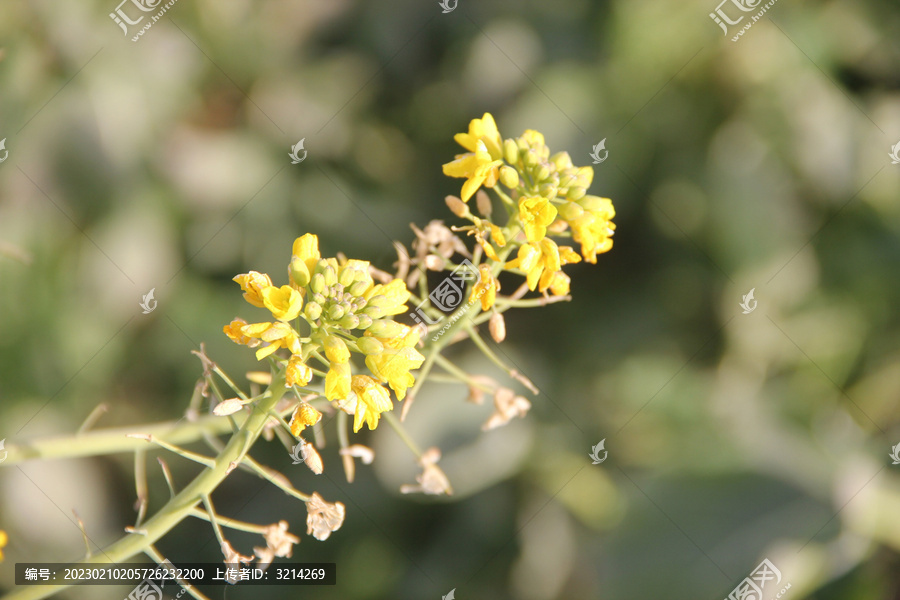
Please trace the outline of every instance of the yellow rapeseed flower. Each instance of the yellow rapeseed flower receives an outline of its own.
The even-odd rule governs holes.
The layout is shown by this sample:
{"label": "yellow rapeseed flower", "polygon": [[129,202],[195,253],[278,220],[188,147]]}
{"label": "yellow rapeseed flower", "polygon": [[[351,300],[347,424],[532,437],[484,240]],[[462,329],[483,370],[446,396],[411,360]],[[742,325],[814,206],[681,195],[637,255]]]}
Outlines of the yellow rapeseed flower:
{"label": "yellow rapeseed flower", "polygon": [[387,284],[375,284],[363,294],[363,298],[370,302],[375,296],[381,296],[385,297],[378,303],[379,307],[383,309],[385,315],[395,315],[404,313],[407,309],[406,303],[411,295],[405,283],[402,279],[395,279]]}
{"label": "yellow rapeseed flower", "polygon": [[[580,257],[569,247],[558,247],[554,241],[548,238],[544,238],[539,243],[529,242],[520,247],[516,258],[506,264],[506,268],[512,269],[516,268],[526,273],[526,279],[529,289],[533,290],[537,288],[542,292],[546,291],[553,283],[562,265],[579,261]],[[557,282],[557,288],[561,289],[562,282]]]}
{"label": "yellow rapeseed flower", "polygon": [[541,197],[526,197],[519,200],[519,217],[526,235],[528,242],[538,242],[546,236],[547,228],[555,219],[558,212],[555,206],[550,203],[548,199]]}
{"label": "yellow rapeseed flower", "polygon": [[4,558],[3,549],[7,545],[8,541],[8,536],[6,532],[0,529],[0,562],[2,562]]}
{"label": "yellow rapeseed flower", "polygon": [[346,399],[351,390],[351,367],[349,362],[341,363],[331,362],[329,370],[326,375],[325,388],[326,397],[329,401]]}
{"label": "yellow rapeseed flower", "polygon": [[326,336],[323,341],[326,356],[331,363],[343,364],[348,362],[350,357],[350,353],[345,342],[341,339],[335,336]]}
{"label": "yellow rapeseed flower", "polygon": [[244,292],[244,297],[246,301],[255,306],[259,307],[263,307],[262,290],[272,286],[272,281],[268,275],[254,271],[250,271],[249,273],[237,275],[232,279],[239,284]]}
{"label": "yellow rapeseed flower", "polygon": [[322,415],[319,411],[306,402],[301,402],[295,409],[290,424],[290,428],[293,435],[297,438],[307,426],[315,425],[321,419]]}
{"label": "yellow rapeseed flower", "polygon": [[354,412],[354,432],[358,432],[364,423],[368,425],[369,429],[373,430],[377,427],[381,413],[392,410],[393,406],[388,390],[371,377],[364,375],[354,375],[352,379],[352,390],[356,395],[356,404]]}
{"label": "yellow rapeseed flower", "polygon": [[586,196],[578,203],[584,208],[584,212],[578,217],[569,222],[572,232],[573,240],[581,243],[582,254],[587,262],[596,264],[596,255],[610,250],[614,244],[612,238],[616,225],[610,221],[616,215],[611,199],[592,196]]}
{"label": "yellow rapeseed flower", "polygon": [[242,328],[248,324],[244,319],[236,318],[229,324],[223,327],[224,333],[234,342],[241,345],[246,345],[252,348],[257,346],[261,343],[259,339],[255,339],[248,336],[243,333]]}
{"label": "yellow rapeseed flower", "polygon": [[241,332],[248,337],[262,340],[270,343],[256,351],[257,360],[261,360],[281,348],[286,348],[293,354],[301,354],[301,348],[298,335],[289,324],[281,322],[264,322],[242,326]]}
{"label": "yellow rapeseed flower", "polygon": [[497,293],[500,289],[499,281],[492,275],[490,267],[485,264],[479,265],[480,278],[473,288],[472,293],[469,301],[473,303],[476,299],[480,299],[482,310],[486,311],[494,304]]}
{"label": "yellow rapeseed flower", "polygon": [[[406,394],[406,390],[415,383],[415,379],[410,370],[418,369],[426,359],[414,348],[419,339],[418,331],[411,327],[397,323],[401,331],[399,335],[389,338],[377,338],[384,346],[383,352],[376,354],[368,355],[365,360],[366,365],[376,378],[384,383],[388,383],[397,395],[398,399],[402,400]],[[365,335],[370,337],[368,330]]]}
{"label": "yellow rapeseed flower", "polygon": [[261,293],[264,306],[269,310],[277,320],[286,322],[297,318],[302,308],[303,303],[301,294],[289,285],[285,285],[280,287],[272,286],[263,289]]}
{"label": "yellow rapeseed flower", "polygon": [[468,133],[462,133],[454,135],[454,140],[462,146],[471,152],[476,152],[479,140],[484,143],[487,150],[493,159],[499,159],[502,155],[502,139],[493,116],[489,113],[485,113],[481,119],[471,119],[469,126]]}
{"label": "yellow rapeseed flower", "polygon": [[503,161],[498,159],[493,159],[487,147],[483,141],[479,140],[473,152],[457,156],[455,160],[443,165],[443,173],[448,176],[467,179],[461,189],[461,199],[466,203],[482,185],[488,188],[493,188],[499,178],[499,168]]}
{"label": "yellow rapeseed flower", "polygon": [[313,376],[312,371],[309,366],[304,363],[301,356],[297,355],[292,355],[287,364],[285,370],[285,383],[288,388],[294,385],[304,386],[309,383]]}

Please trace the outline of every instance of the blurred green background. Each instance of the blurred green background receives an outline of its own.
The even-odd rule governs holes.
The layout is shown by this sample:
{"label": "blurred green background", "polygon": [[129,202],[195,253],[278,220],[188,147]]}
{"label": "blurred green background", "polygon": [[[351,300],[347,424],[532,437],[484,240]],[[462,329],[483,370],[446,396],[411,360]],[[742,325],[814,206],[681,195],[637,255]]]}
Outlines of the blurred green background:
{"label": "blurred green background", "polygon": [[[489,110],[506,138],[532,127],[583,165],[593,145],[605,138],[610,159],[597,166],[592,193],[612,198],[617,209],[615,247],[595,264],[573,266],[572,303],[508,314],[504,352],[543,390],[528,417],[485,435],[478,430],[492,407],[467,404],[463,387],[431,383],[419,396],[407,422],[414,439],[443,449],[442,463],[458,493],[448,501],[398,495],[418,470],[390,428],[356,436],[376,449],[376,462],[346,484],[331,436],[322,477],[294,467],[278,443],[260,443],[253,455],[288,475],[296,487],[348,505],[345,526],[324,543],[304,535],[291,561],[337,562],[338,586],[284,590],[273,587],[204,590],[213,598],[438,598],[454,587],[458,598],[537,600],[596,598],[619,600],[723,598],[767,556],[792,586],[784,598],[883,600],[900,599],[900,470],[887,455],[900,440],[900,282],[900,169],[887,154],[900,137],[900,12],[891,0],[780,1],[735,44],[709,17],[716,0],[459,1],[458,9],[444,15],[436,2],[181,0],[134,44],[108,16],[116,1],[7,0],[0,5],[0,132],[10,156],[0,168],[0,436],[11,442],[73,432],[100,401],[110,406],[99,428],[180,418],[201,367],[190,351],[205,341],[209,355],[237,378],[258,367],[250,352],[227,341],[221,325],[250,311],[230,277],[253,268],[282,279],[294,237],[318,233],[325,255],[341,252],[391,270],[394,239],[410,243],[409,223],[457,222],[442,203],[462,182],[441,176],[441,165],[459,151],[451,137]],[[135,519],[131,456],[116,456],[0,467],[0,525],[11,537],[0,571],[0,590],[12,587],[14,562],[74,560],[84,548],[70,511],[76,510],[94,543],[108,545]],[[294,532],[305,530],[305,507],[249,475],[237,471],[214,496],[220,513],[264,524],[286,519]],[[174,562],[222,560],[208,524],[192,520],[165,538],[158,546]],[[117,586],[70,589],[60,598],[122,599],[130,590]],[[471,371],[503,378],[466,344],[452,354]],[[152,511],[169,497],[155,463],[151,461]],[[185,485],[197,468],[170,457],[176,484]],[[286,153],[303,137],[309,158],[292,166]],[[159,309],[143,316],[137,302],[154,287]],[[591,466],[588,451],[605,438],[607,462]],[[231,541],[246,555],[259,538],[234,533]],[[745,316],[738,303],[753,287],[759,308]]]}

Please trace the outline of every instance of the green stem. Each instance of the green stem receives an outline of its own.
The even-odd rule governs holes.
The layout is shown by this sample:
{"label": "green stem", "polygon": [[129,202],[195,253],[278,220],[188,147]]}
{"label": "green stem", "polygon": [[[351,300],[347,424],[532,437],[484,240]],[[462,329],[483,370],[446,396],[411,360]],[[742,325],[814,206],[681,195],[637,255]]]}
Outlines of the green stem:
{"label": "green stem", "polygon": [[[285,392],[283,377],[273,376],[270,396],[260,400],[242,426],[231,438],[222,453],[217,457],[215,466],[202,472],[156,514],[144,523],[139,532],[129,534],[110,545],[101,553],[85,560],[80,564],[94,564],[100,562],[120,563],[146,550],[188,516],[203,497],[216,489],[233,469],[244,457],[261,432],[269,416],[269,412],[277,403]],[[68,587],[63,585],[50,586],[23,586],[6,596],[7,600],[35,600],[48,597]]]}
{"label": "green stem", "polygon": [[381,414],[395,431],[404,443],[413,453],[417,459],[420,459],[423,453],[415,442],[405,430],[400,422],[392,412],[385,412]]}

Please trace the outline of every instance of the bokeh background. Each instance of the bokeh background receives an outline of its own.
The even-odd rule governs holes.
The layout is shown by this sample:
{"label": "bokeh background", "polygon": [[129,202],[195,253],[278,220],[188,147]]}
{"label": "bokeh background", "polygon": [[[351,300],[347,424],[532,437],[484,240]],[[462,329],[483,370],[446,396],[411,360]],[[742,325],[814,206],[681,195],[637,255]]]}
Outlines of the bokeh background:
{"label": "bokeh background", "polygon": [[[98,403],[110,406],[98,428],[176,419],[182,416],[201,365],[189,352],[204,341],[210,355],[238,379],[257,366],[251,354],[225,339],[221,326],[248,309],[231,277],[252,268],[281,276],[295,236],[316,232],[327,255],[341,251],[389,270],[395,258],[391,240],[412,241],[409,222],[454,221],[441,200],[461,183],[441,176],[441,165],[459,151],[451,136],[489,110],[506,138],[533,127],[584,165],[592,146],[605,138],[610,157],[597,167],[592,193],[613,198],[618,213],[615,248],[595,265],[574,266],[571,303],[508,314],[504,351],[542,389],[528,418],[486,435],[477,429],[491,409],[467,404],[462,387],[432,383],[422,391],[406,424],[422,446],[438,445],[457,494],[449,500],[399,495],[418,470],[390,428],[356,438],[376,448],[377,460],[347,485],[331,438],[323,477],[293,466],[278,443],[258,445],[253,455],[287,474],[296,487],[348,505],[345,526],[323,544],[305,535],[292,560],[338,563],[337,587],[206,589],[212,598],[438,598],[455,587],[458,599],[722,599],[767,556],[781,571],[788,598],[887,600],[900,597],[900,470],[888,456],[900,439],[900,238],[900,169],[887,154],[900,139],[900,12],[892,0],[781,0],[735,44],[709,17],[716,0],[464,1],[445,15],[436,1],[181,0],[135,44],[109,17],[116,0],[7,0],[0,5],[0,132],[10,156],[0,167],[0,437],[12,442],[73,432]],[[0,590],[12,588],[14,562],[74,560],[85,547],[70,511],[77,511],[96,545],[110,544],[134,521],[132,459],[126,455],[0,466],[0,525],[11,537],[0,571]],[[304,531],[305,507],[248,474],[236,472],[214,497],[220,513],[264,524],[286,518],[294,531]],[[209,525],[187,521],[158,545],[173,561],[220,561]],[[114,586],[71,589],[60,598],[122,599],[129,589]],[[473,372],[501,376],[465,344],[453,356]],[[151,511],[168,498],[162,479],[151,460]],[[170,457],[176,483],[185,485],[195,466]],[[302,138],[309,155],[300,165],[289,165],[288,149]],[[154,287],[158,309],[143,316],[137,302]],[[591,466],[588,451],[605,438],[607,462]],[[745,316],[738,303],[752,287],[759,307]],[[259,539],[234,533],[230,539],[246,554]]]}

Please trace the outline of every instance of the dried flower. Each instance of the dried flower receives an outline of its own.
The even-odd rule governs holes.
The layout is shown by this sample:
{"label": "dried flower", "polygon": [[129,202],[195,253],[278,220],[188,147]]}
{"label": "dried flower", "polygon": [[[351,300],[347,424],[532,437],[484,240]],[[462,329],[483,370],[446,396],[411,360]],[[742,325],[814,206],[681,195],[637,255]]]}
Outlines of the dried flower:
{"label": "dried flower", "polygon": [[516,417],[524,417],[531,407],[531,403],[524,397],[515,395],[514,391],[508,388],[502,387],[495,392],[494,401],[495,411],[487,421],[482,426],[482,431],[487,431],[505,425],[511,420]]}
{"label": "dried flower", "polygon": [[489,321],[489,330],[493,340],[498,343],[501,343],[506,338],[506,331],[505,320],[503,314],[498,312],[492,315]]}
{"label": "dried flower", "polygon": [[448,479],[443,472],[436,464],[441,459],[441,453],[438,448],[432,447],[425,451],[422,456],[418,461],[423,470],[422,474],[416,476],[417,485],[405,484],[401,486],[400,492],[404,494],[421,492],[430,495],[452,494],[452,489]]}
{"label": "dried flower", "polygon": [[295,409],[290,424],[291,433],[296,437],[299,437],[301,433],[308,426],[315,425],[321,419],[322,415],[319,411],[306,402],[301,402]]}
{"label": "dried flower", "polygon": [[328,539],[332,532],[337,531],[343,523],[345,516],[345,507],[341,502],[331,503],[327,502],[315,491],[307,502],[308,517],[307,518],[307,534],[311,535],[321,541]]}

